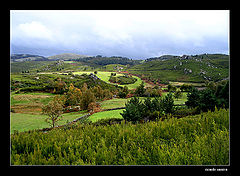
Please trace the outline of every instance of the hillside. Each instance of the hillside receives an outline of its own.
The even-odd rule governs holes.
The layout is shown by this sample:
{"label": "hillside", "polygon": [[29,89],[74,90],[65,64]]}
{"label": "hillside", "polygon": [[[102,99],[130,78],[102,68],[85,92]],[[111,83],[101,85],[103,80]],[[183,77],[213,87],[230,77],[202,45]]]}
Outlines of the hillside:
{"label": "hillside", "polygon": [[81,58],[89,57],[90,56],[76,54],[70,53],[62,53],[64,54],[60,54],[48,57],[49,60],[73,60]]}
{"label": "hillside", "polygon": [[229,56],[220,54],[205,54],[201,55],[195,55],[191,56],[183,55],[182,57],[178,56],[169,57],[159,57],[147,59],[141,64],[133,66],[129,70],[130,73],[137,74],[143,77],[157,81],[161,82],[172,81],[199,82],[203,82],[207,80],[212,81],[218,81],[229,77]]}
{"label": "hillside", "polygon": [[27,54],[15,54],[11,55],[11,62],[15,62],[30,61],[45,61],[49,60],[45,57],[37,55]]}
{"label": "hillside", "polygon": [[45,133],[36,131],[21,133],[15,133],[11,135],[11,164],[14,165],[229,165],[229,110],[222,109],[218,110],[216,108],[215,112],[209,112],[198,115],[185,117],[181,119],[171,118],[163,121],[159,120],[146,123],[133,124],[128,122],[112,125],[76,124],[67,128],[60,128]]}
{"label": "hillside", "polygon": [[112,64],[116,64],[127,65],[131,66],[139,64],[142,61],[140,60],[134,60],[124,57],[118,57],[116,56],[108,57],[97,55],[97,56],[85,58],[81,58],[76,60],[84,64],[95,67],[104,66]]}

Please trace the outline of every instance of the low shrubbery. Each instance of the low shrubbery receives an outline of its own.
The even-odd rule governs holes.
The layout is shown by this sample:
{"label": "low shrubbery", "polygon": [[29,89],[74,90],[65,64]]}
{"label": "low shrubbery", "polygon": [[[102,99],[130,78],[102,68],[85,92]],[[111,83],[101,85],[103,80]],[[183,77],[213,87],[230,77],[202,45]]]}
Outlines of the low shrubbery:
{"label": "low shrubbery", "polygon": [[[64,129],[55,129],[45,133],[36,131],[21,133],[15,133],[11,135],[11,165],[229,165],[229,110],[223,109],[216,110],[213,112],[209,112],[198,115],[185,117],[180,119],[172,118],[168,118],[163,121],[159,120],[142,123],[133,124],[130,122],[123,122],[110,125],[106,122],[101,122],[97,125],[91,124],[78,124]],[[103,123],[106,125],[101,125]]]}

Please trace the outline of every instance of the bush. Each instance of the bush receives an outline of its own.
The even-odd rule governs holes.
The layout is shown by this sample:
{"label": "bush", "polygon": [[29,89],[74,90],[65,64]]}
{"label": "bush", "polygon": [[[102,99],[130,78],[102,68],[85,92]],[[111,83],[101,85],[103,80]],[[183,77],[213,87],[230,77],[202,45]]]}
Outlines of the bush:
{"label": "bush", "polygon": [[127,97],[129,90],[128,92],[128,88],[129,87],[125,86],[124,87],[120,92],[119,90],[118,96],[121,98],[126,98],[126,95]]}
{"label": "bush", "polygon": [[167,95],[163,97],[161,101],[163,109],[164,112],[167,113],[173,113],[174,111],[174,101],[173,97],[171,93],[168,93]]}
{"label": "bush", "polygon": [[186,102],[184,103],[189,107],[197,107],[199,111],[206,111],[211,110],[212,112],[215,108],[215,106],[219,108],[225,107],[228,108],[229,106],[229,81],[225,82],[221,82],[217,84],[210,84],[213,86],[210,86],[206,89],[202,90],[198,90],[195,88],[190,91],[187,96],[188,97]]}
{"label": "bush", "polygon": [[126,109],[121,114],[125,120],[134,122],[143,120],[145,121],[150,120],[154,120],[157,118],[159,118],[168,113],[173,113],[174,111],[174,103],[173,99],[172,94],[169,94],[164,97],[155,97],[152,101],[150,97],[146,98],[145,98],[143,102],[138,99],[140,98],[135,97],[131,98],[126,104]]}
{"label": "bush", "polygon": [[136,88],[135,92],[136,96],[141,96],[139,97],[144,96],[145,91],[146,91],[144,87],[144,83],[143,82]]}
{"label": "bush", "polygon": [[122,112],[124,113],[120,113],[125,120],[135,122],[143,119],[143,116],[144,106],[141,101],[136,97],[134,97],[129,100],[131,101],[128,101],[125,105],[126,107],[124,111]]}
{"label": "bush", "polygon": [[194,108],[180,107],[179,107],[175,109],[174,114],[173,112],[174,117],[181,118],[186,116],[198,114],[199,113],[196,107]]}

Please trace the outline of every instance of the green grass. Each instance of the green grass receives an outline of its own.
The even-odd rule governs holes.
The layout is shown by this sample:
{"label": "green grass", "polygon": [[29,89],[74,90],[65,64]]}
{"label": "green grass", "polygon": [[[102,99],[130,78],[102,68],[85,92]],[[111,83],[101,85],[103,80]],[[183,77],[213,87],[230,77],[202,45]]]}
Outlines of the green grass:
{"label": "green grass", "polygon": [[187,165],[229,165],[229,110],[221,109],[214,112],[208,112],[193,116],[184,117],[180,119],[170,118],[163,121],[159,120],[146,123],[133,124],[129,122],[118,124],[108,125],[80,124],[78,123],[69,129],[58,129],[52,130],[46,133],[39,132],[25,133],[15,133],[11,135],[11,164],[14,165]]}
{"label": "green grass", "polygon": [[99,120],[105,119],[109,119],[116,118],[123,119],[123,117],[119,114],[123,112],[123,109],[119,109],[121,110],[117,110],[105,111],[99,112],[92,115],[88,118],[88,121],[95,122]]}
{"label": "green grass", "polygon": [[[119,114],[123,111],[122,109],[120,110],[105,111],[96,113],[90,116],[88,119],[89,120],[93,122],[95,122],[102,119],[118,118],[122,118],[123,117]],[[130,98],[128,99],[118,98],[114,98],[116,99],[112,99],[101,102],[101,108],[104,109],[109,109],[121,107],[125,107],[125,102],[126,104],[128,100],[130,100]],[[181,98],[178,99],[178,100],[174,98],[174,104],[176,105],[181,104],[185,104],[185,103],[187,100],[187,94],[188,93],[184,92]],[[144,101],[145,97],[140,97],[140,100]],[[164,96],[168,93],[166,92],[164,92],[163,95]]]}
{"label": "green grass", "polygon": [[[11,113],[10,116],[10,122],[11,134],[15,131],[13,130],[17,130],[20,132],[37,129],[41,129],[50,127],[49,125],[45,120],[47,116],[45,115],[26,114],[22,113]],[[62,125],[66,124],[66,123],[78,118],[87,113],[79,112],[70,112],[72,113],[67,113],[63,114],[63,118],[62,120],[58,122],[58,125]]]}
{"label": "green grass", "polygon": [[[111,75],[111,73],[115,73],[117,72],[108,72],[98,71],[96,75],[102,80],[110,84],[117,85],[122,87],[126,86],[125,85],[121,85],[113,83],[110,82],[109,79]],[[128,88],[129,89],[135,89],[141,84],[142,80],[138,77],[136,76],[132,76],[138,80],[133,84],[130,84],[126,85]],[[79,72],[73,72],[73,74],[79,74],[79,75],[83,74],[87,74],[94,73],[94,71],[81,71]],[[118,74],[115,75],[118,76],[123,76],[123,74],[116,73]]]}
{"label": "green grass", "polygon": [[112,99],[101,102],[101,108],[104,109],[109,109],[121,107],[124,107],[126,102],[127,102],[127,99],[121,98],[116,98]]}

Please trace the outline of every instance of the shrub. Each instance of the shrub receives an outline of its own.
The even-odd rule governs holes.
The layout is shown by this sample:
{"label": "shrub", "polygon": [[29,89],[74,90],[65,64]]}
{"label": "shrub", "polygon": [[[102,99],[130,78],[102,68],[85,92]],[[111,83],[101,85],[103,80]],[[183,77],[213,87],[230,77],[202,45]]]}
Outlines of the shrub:
{"label": "shrub", "polygon": [[173,97],[171,93],[168,93],[167,95],[163,97],[161,101],[163,110],[165,113],[173,113],[174,111],[174,101]]}
{"label": "shrub", "polygon": [[140,98],[135,97],[131,98],[126,104],[126,109],[121,114],[125,120],[134,122],[142,120],[146,121],[149,120],[154,120],[154,119],[162,117],[165,114],[174,112],[174,103],[173,99],[172,94],[169,94],[164,97],[155,97],[152,101],[150,97],[146,98],[145,98],[143,102],[138,99]]}
{"label": "shrub", "polygon": [[215,108],[215,106],[219,108],[222,107],[229,107],[229,85],[228,80],[226,83],[222,82],[218,83],[219,84],[212,86],[208,86],[211,87],[203,90],[198,90],[195,88],[190,91],[187,96],[188,97],[186,102],[184,103],[189,107],[197,107],[199,111],[206,111],[211,110],[212,112]]}
{"label": "shrub", "polygon": [[124,87],[120,92],[119,90],[118,96],[121,98],[126,98],[126,95],[127,97],[129,90],[128,92],[128,88],[129,87],[125,86]]}
{"label": "shrub", "polygon": [[124,113],[120,113],[124,119],[128,121],[132,121],[135,122],[143,119],[143,116],[144,106],[141,101],[136,97],[134,97],[129,100],[131,101],[128,101],[125,105],[126,107],[124,111],[122,112]]}
{"label": "shrub", "polygon": [[140,96],[140,97],[144,95],[145,91],[146,91],[144,87],[144,83],[143,82],[136,88],[135,92],[136,96]]}

